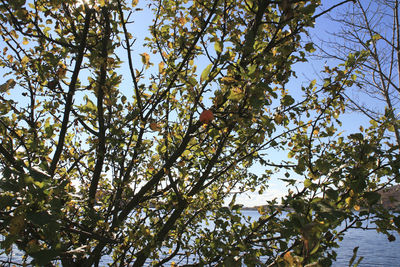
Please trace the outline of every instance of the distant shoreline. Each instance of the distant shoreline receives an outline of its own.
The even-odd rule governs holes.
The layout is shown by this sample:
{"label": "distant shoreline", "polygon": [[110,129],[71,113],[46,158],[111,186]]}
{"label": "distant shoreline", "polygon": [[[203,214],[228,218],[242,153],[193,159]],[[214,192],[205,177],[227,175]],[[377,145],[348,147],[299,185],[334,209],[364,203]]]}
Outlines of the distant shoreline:
{"label": "distant shoreline", "polygon": [[[377,191],[381,196],[378,205],[382,205],[385,208],[389,210],[396,211],[400,211],[400,185],[396,185]],[[281,209],[285,211],[291,211],[294,209],[290,208],[283,208],[283,205],[273,205],[272,206],[266,205],[259,205],[251,207],[244,206],[240,209],[243,210],[256,211],[260,209],[261,207],[263,210],[274,209]],[[361,210],[366,209],[366,208],[361,207]]]}

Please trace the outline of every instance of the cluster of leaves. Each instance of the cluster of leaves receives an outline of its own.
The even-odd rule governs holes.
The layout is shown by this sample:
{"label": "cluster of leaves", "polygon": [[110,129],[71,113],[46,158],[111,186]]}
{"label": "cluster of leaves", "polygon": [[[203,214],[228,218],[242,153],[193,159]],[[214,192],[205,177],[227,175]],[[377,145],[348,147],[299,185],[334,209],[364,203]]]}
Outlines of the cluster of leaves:
{"label": "cluster of leaves", "polygon": [[[343,66],[324,70],[328,77],[322,87],[315,83],[291,93],[285,86],[293,75],[292,65],[306,60],[306,53],[313,50],[313,43],[301,44],[301,37],[314,23],[319,0],[276,1],[198,0],[152,0],[147,8],[156,14],[145,43],[149,53],[133,54],[135,41],[130,20],[139,10],[137,1],[116,0],[112,1],[6,1],[0,0],[0,31],[3,42],[0,65],[9,71],[8,79],[0,88],[0,166],[2,173],[0,181],[0,233],[5,237],[0,246],[9,255],[14,245],[32,259],[32,264],[46,265],[58,259],[65,266],[97,266],[103,257],[110,255],[114,264],[142,266],[145,262],[160,266],[170,261],[203,264],[300,265],[316,262],[327,265],[336,255],[331,249],[349,227],[361,227],[365,218],[377,217],[380,229],[389,235],[389,230],[399,229],[399,218],[374,204],[380,200],[377,190],[387,185],[387,177],[394,177],[390,182],[399,180],[398,153],[394,146],[389,149],[378,125],[343,139],[337,132],[339,115],[345,111],[342,93],[353,82],[351,75],[358,58]],[[256,222],[244,217],[234,199],[227,208],[223,204],[232,192],[265,189],[269,178],[281,170],[288,170],[285,181],[302,189],[289,192],[279,208],[273,200]],[[291,162],[274,162],[267,155],[279,149],[288,150]],[[199,122],[199,114],[206,109],[212,111],[213,121]],[[252,173],[249,168],[258,162],[267,169],[264,175]],[[369,209],[358,213],[353,211],[361,206]]]}

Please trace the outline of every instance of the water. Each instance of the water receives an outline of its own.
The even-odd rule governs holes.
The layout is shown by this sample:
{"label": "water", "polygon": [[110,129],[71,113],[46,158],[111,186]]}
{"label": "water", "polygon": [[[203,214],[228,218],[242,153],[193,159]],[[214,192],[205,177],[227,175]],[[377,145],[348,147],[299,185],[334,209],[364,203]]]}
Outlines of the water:
{"label": "water", "polygon": [[[377,232],[373,230],[349,229],[345,234],[344,239],[338,243],[340,247],[336,249],[337,255],[336,261],[331,266],[336,267],[348,266],[349,262],[353,255],[353,251],[354,247],[359,247],[356,260],[352,263],[356,263],[359,257],[364,257],[358,267],[400,267],[400,234],[396,232],[391,233],[397,238],[394,242],[389,242],[386,235]],[[246,210],[241,213],[246,216],[250,216],[255,219],[260,218],[258,212],[254,210]]]}
{"label": "water", "polygon": [[[400,235],[397,233],[392,233],[397,239],[393,242],[389,242],[386,236],[382,234],[380,234],[373,230],[349,229],[346,233],[344,239],[339,243],[340,247],[335,250],[337,253],[337,259],[332,266],[337,267],[348,266],[349,261],[353,255],[353,248],[359,246],[357,257],[364,257],[359,266],[362,267],[393,267],[400,266]],[[241,213],[246,216],[250,216],[255,219],[256,219],[260,216],[257,211],[251,210],[246,210]],[[15,249],[13,257],[13,261],[16,262],[23,257],[21,253]],[[103,258],[103,266],[107,266],[107,263],[111,263],[111,259]],[[1,261],[6,259],[0,254]]]}
{"label": "water", "polygon": [[[393,242],[389,242],[386,235],[379,233],[374,230],[350,229],[346,232],[342,241],[338,242],[340,247],[336,249],[337,257],[335,262],[331,266],[336,267],[349,266],[349,262],[353,255],[353,249],[358,246],[357,257],[353,264],[356,263],[359,257],[364,257],[358,267],[400,267],[400,235],[396,232],[391,232],[397,239]],[[260,216],[257,211],[251,210],[246,210],[242,212],[246,216],[250,216],[256,219]]]}
{"label": "water", "polygon": [[394,234],[397,239],[393,242],[389,242],[386,236],[382,234],[380,234],[373,230],[365,231],[367,230],[351,229],[345,234],[343,241],[339,243],[340,248],[336,249],[337,254],[338,254],[336,263],[332,266],[348,266],[348,263],[353,254],[353,248],[357,246],[359,247],[357,254],[357,257],[362,256],[364,257],[359,266],[362,267],[376,267],[380,266],[385,267],[393,267],[400,266],[400,236],[398,233]]}

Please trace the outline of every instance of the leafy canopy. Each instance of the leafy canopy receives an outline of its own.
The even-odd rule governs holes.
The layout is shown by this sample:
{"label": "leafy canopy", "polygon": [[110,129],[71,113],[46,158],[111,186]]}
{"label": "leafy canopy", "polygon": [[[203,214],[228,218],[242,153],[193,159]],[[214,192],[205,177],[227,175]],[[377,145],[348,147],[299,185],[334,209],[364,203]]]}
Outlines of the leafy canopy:
{"label": "leafy canopy", "polygon": [[[374,127],[343,138],[337,131],[340,116],[345,110],[342,92],[353,83],[352,71],[363,55],[353,55],[349,64],[323,70],[326,80],[322,86],[314,81],[301,88],[287,88],[288,79],[294,77],[293,64],[307,61],[306,54],[314,50],[313,44],[301,42],[308,27],[313,27],[320,1],[212,0],[165,0],[149,1],[139,8],[138,1],[108,0],[73,1],[69,0],[5,1],[0,2],[1,67],[6,71],[5,80],[0,87],[0,216],[3,254],[10,255],[14,244],[28,257],[20,260],[46,266],[60,260],[64,266],[96,266],[105,257],[119,266],[151,264],[157,265],[195,263],[201,265],[217,263],[223,266],[269,264],[287,266],[302,266],[316,261],[327,267],[337,255],[332,249],[348,227],[362,227],[363,219],[375,218],[380,231],[390,235],[389,230],[400,228],[400,218],[376,205],[380,197],[376,190],[387,185],[387,176],[399,181],[399,151],[384,142],[383,127]],[[228,207],[223,204],[232,193],[251,191],[268,192],[268,180],[274,173],[286,173],[283,180],[293,185],[279,207],[275,200],[259,210],[261,217],[255,221],[243,217],[234,197]],[[141,23],[131,24],[139,12],[153,13],[154,19],[145,39],[145,53],[137,52],[136,32]],[[289,160],[279,161],[272,155],[279,150],[288,152]],[[204,123],[198,119],[204,110],[210,110],[213,118]],[[252,172],[252,166],[263,167],[265,174]],[[366,207],[360,212],[353,212],[361,207]]]}

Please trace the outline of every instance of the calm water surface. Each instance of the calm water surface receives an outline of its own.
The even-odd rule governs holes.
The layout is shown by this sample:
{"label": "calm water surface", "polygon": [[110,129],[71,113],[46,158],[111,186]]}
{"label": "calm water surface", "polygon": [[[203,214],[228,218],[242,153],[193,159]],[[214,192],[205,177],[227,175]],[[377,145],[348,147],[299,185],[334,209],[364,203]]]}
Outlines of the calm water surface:
{"label": "calm water surface", "polygon": [[[391,233],[397,238],[394,242],[389,242],[386,235],[378,233],[374,230],[349,229],[345,234],[344,239],[337,243],[341,246],[336,249],[337,255],[336,262],[333,262],[332,266],[336,267],[349,266],[349,262],[353,255],[353,249],[358,246],[357,259],[353,264],[357,261],[360,256],[364,258],[358,266],[361,267],[400,267],[400,235],[396,232]],[[248,210],[242,212],[246,216],[250,216],[256,219],[260,216],[257,211]]]}
{"label": "calm water surface", "polygon": [[359,247],[357,254],[358,258],[360,256],[364,257],[359,266],[362,267],[376,267],[380,266],[385,267],[400,267],[400,235],[397,233],[392,233],[397,239],[393,242],[389,242],[386,236],[375,231],[368,231],[357,229],[350,229],[345,235],[343,241],[339,243],[340,247],[336,251],[338,254],[336,263],[332,266],[348,266],[348,263],[353,254],[353,248],[357,246]]}
{"label": "calm water surface", "polygon": [[[357,262],[359,257],[364,257],[358,267],[400,267],[400,235],[396,232],[391,233],[397,238],[394,242],[389,242],[386,235],[378,233],[374,230],[349,229],[345,234],[344,239],[338,243],[340,247],[336,249],[337,255],[336,262],[333,262],[332,266],[336,267],[349,266],[349,262],[353,255],[353,249],[358,246],[357,259],[353,263]],[[243,211],[243,215],[259,218],[258,212],[251,210],[249,211]]]}

